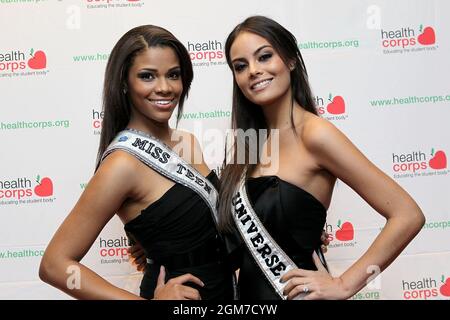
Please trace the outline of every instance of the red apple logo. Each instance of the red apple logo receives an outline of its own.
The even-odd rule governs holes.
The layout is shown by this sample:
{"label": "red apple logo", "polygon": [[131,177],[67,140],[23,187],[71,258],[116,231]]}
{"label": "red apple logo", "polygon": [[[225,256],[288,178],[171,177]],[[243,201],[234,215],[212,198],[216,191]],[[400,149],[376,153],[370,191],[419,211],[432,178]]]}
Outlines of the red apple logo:
{"label": "red apple logo", "polygon": [[33,57],[28,60],[28,66],[32,69],[44,69],[46,66],[46,56],[44,52],[40,50],[35,52],[33,55],[33,48],[30,53],[30,55]]}
{"label": "red apple logo", "polygon": [[51,179],[47,177],[43,178],[40,182],[40,177],[38,174],[37,179],[38,184],[34,189],[35,194],[41,197],[47,197],[53,195],[53,184]]}
{"label": "red apple logo", "polygon": [[433,169],[445,169],[447,166],[447,160],[446,155],[443,150],[442,152],[441,150],[437,151],[434,155],[434,149],[432,149],[432,153],[430,154],[434,157],[429,161],[429,166]]}
{"label": "red apple logo", "polygon": [[332,102],[327,105],[327,111],[331,114],[341,114],[345,112],[345,104],[344,99],[340,96],[335,96],[332,101],[331,99],[332,95],[330,93],[329,97],[329,101],[331,101]]}
{"label": "red apple logo", "polygon": [[354,237],[354,230],[353,226],[350,222],[346,222],[341,225],[343,226],[340,226],[341,222],[339,219],[338,224],[338,226],[340,229],[336,231],[336,238],[341,241],[349,241],[353,239]]}
{"label": "red apple logo", "polygon": [[445,277],[443,275],[442,278],[441,282],[444,283],[440,288],[440,292],[443,296],[450,297],[450,278],[447,278],[444,282]]}
{"label": "red apple logo", "polygon": [[431,27],[426,27],[423,31],[418,37],[418,42],[423,45],[431,45],[435,43],[435,33],[433,28]]}

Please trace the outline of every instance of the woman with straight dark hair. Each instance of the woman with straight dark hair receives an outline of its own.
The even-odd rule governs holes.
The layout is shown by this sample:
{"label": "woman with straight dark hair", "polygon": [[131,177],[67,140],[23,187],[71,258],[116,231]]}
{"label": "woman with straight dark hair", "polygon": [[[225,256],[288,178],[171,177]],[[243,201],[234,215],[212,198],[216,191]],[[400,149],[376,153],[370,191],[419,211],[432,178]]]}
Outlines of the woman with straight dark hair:
{"label": "woman with straight dark hair", "polygon": [[[231,163],[227,163],[222,173],[220,195],[219,222],[220,230],[229,234],[230,244],[230,249],[238,260],[240,299],[347,299],[363,288],[375,267],[382,271],[396,258],[420,230],[425,221],[423,213],[407,192],[369,161],[334,125],[318,116],[309,85],[306,69],[294,36],[280,24],[269,18],[261,16],[252,16],[236,26],[227,38],[225,52],[228,64],[233,73],[232,129],[269,130],[266,136],[256,135],[256,141],[252,144],[238,135],[232,145]],[[386,220],[386,225],[365,253],[340,276],[332,276],[328,273],[324,260],[320,258],[320,239],[336,179],[340,179],[354,190]],[[246,157],[240,164],[236,155],[243,149]],[[278,152],[269,152],[275,138],[278,143]],[[252,153],[256,153],[256,161],[251,163]]]}
{"label": "woman with straight dark hair", "polygon": [[[193,76],[192,64],[188,53],[183,44],[168,31],[156,26],[146,25],[132,29],[122,36],[112,50],[106,68],[103,95],[103,119],[96,171],[73,209],[54,235],[46,250],[40,266],[39,274],[42,280],[79,299],[139,299],[140,297],[114,286],[80,262],[108,221],[117,214],[124,224],[128,236],[143,248],[148,259],[146,271],[141,286],[141,297],[148,299],[193,299],[224,300],[233,298],[232,272],[223,260],[222,243],[215,226],[218,177],[204,163],[199,144],[192,134],[171,128],[168,121],[178,105],[178,121],[181,116],[184,102],[189,90]],[[76,281],[69,283],[69,277],[76,275]]]}

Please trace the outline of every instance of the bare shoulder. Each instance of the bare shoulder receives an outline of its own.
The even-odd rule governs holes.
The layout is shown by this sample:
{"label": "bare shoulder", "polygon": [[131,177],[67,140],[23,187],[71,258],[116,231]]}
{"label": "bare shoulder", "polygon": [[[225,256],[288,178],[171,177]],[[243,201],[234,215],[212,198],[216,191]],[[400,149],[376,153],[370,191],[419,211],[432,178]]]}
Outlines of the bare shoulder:
{"label": "bare shoulder", "polygon": [[302,141],[307,148],[311,151],[317,151],[335,142],[340,139],[345,139],[345,137],[341,131],[337,128],[329,121],[311,113],[307,112],[305,115],[303,126],[301,133]]}
{"label": "bare shoulder", "polygon": [[142,184],[142,178],[143,170],[142,165],[133,155],[121,150],[116,150],[105,158],[86,187],[82,196],[83,202],[88,199],[87,203],[102,203],[99,210],[103,210],[103,208],[108,207],[114,203],[114,210],[118,210],[127,197],[133,197],[140,188]]}
{"label": "bare shoulder", "polygon": [[98,170],[96,174],[102,176],[106,178],[117,179],[127,179],[123,181],[129,180],[139,174],[138,168],[140,164],[138,160],[132,155],[125,151],[120,150],[116,150],[106,157],[100,165]]}
{"label": "bare shoulder", "polygon": [[207,175],[210,170],[209,169],[204,160],[203,153],[201,145],[199,141],[195,135],[189,132],[182,130],[176,129],[178,130],[174,130],[176,135],[179,137],[177,142],[183,147],[181,148],[174,149],[174,151],[178,152],[186,161],[192,165],[204,175]]}

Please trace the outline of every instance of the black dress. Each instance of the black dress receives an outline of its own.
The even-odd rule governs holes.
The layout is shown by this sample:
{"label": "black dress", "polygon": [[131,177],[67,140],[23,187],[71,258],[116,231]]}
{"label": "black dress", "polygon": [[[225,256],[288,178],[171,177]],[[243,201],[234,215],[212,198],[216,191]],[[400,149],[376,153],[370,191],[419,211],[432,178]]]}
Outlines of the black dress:
{"label": "black dress", "polygon": [[[248,178],[247,183],[247,192],[256,214],[272,237],[300,269],[317,270],[313,261],[312,255],[314,250],[319,251],[322,243],[320,239],[326,219],[326,210],[322,204],[308,192],[276,176],[264,176],[256,178]],[[239,292],[241,300],[275,300],[280,298],[274,290],[257,265],[244,243],[237,244],[235,234],[228,243],[230,247],[237,247],[233,254],[235,262],[240,266],[239,281]]]}
{"label": "black dress", "polygon": [[[222,242],[218,236],[209,207],[198,194],[187,187],[177,183],[172,187],[159,199],[148,206],[139,216],[125,224],[125,230],[128,236],[142,245],[151,262],[147,264],[143,279],[140,288],[140,295],[145,298],[152,299],[161,265],[166,268],[166,281],[189,272],[200,279],[206,286],[201,287],[189,282],[185,284],[198,289],[203,300],[233,300],[232,271],[226,262]],[[212,170],[206,178],[216,186],[218,185],[218,178]]]}

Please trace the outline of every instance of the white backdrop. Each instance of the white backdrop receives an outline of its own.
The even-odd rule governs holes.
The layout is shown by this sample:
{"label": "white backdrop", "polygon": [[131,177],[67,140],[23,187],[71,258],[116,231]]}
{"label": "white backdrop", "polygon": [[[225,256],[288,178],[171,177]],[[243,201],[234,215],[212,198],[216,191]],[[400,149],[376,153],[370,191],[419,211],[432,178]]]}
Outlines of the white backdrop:
{"label": "white backdrop", "polygon": [[[260,14],[276,19],[295,34],[304,57],[320,114],[335,124],[378,166],[407,190],[417,201],[426,215],[427,223],[419,235],[387,270],[353,299],[450,299],[450,172],[447,161],[450,150],[450,83],[448,76],[450,72],[450,2],[443,0],[375,0],[321,1],[211,0],[187,1],[117,0],[0,0],[0,141],[0,299],[65,299],[71,298],[38,280],[38,267],[42,253],[54,232],[73,206],[93,172],[101,124],[101,91],[106,60],[112,47],[122,34],[133,27],[144,24],[160,25],[170,30],[186,45],[193,58],[195,77],[180,127],[196,134],[207,152],[209,142],[200,132],[209,129],[225,130],[230,124],[231,96],[231,73],[226,65],[223,52],[225,38],[234,26],[249,15]],[[338,275],[362,254],[382,227],[384,220],[352,190],[339,181],[329,210],[326,228],[333,238],[327,256],[332,273]],[[101,233],[83,262],[118,286],[137,292],[141,275],[127,263],[125,236],[121,222],[115,217]],[[211,168],[218,168],[223,156],[206,152],[206,159]]]}

